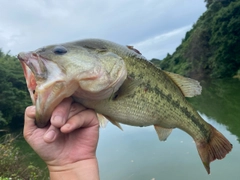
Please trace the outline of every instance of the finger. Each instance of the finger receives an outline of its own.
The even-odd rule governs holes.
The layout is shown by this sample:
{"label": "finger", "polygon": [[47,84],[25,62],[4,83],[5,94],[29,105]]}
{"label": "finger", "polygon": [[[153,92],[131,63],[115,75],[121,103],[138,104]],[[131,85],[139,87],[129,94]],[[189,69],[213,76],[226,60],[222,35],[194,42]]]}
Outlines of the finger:
{"label": "finger", "polygon": [[51,124],[54,126],[58,128],[62,127],[66,122],[68,118],[69,113],[71,106],[72,101],[73,101],[71,97],[64,99],[55,109],[52,114],[51,120]]}
{"label": "finger", "polygon": [[30,106],[26,108],[24,118],[24,131],[23,129],[24,138],[27,139],[30,137],[37,128],[37,126],[35,124],[35,106]]}
{"label": "finger", "polygon": [[75,115],[87,109],[87,108],[82,105],[78,103],[73,103],[71,106],[70,111],[68,116],[68,120],[69,119]]}
{"label": "finger", "polygon": [[87,109],[77,114],[70,118],[64,126],[60,129],[62,133],[69,133],[77,129],[85,127],[84,128],[95,126],[99,126],[98,118],[97,118],[96,114],[93,110]]}
{"label": "finger", "polygon": [[60,130],[54,126],[52,125],[50,125],[50,126],[44,135],[43,138],[46,143],[50,143],[54,141],[57,137],[58,135],[59,137],[60,131]]}
{"label": "finger", "polygon": [[[60,130],[54,126],[52,124],[44,135],[44,137],[43,138],[46,143],[50,143],[54,141],[60,133]],[[70,119],[73,116],[86,109],[85,107],[80,104],[76,103],[72,103],[74,104],[71,104],[71,109],[70,107],[68,118],[66,119]],[[64,109],[65,111],[67,110],[65,109]]]}

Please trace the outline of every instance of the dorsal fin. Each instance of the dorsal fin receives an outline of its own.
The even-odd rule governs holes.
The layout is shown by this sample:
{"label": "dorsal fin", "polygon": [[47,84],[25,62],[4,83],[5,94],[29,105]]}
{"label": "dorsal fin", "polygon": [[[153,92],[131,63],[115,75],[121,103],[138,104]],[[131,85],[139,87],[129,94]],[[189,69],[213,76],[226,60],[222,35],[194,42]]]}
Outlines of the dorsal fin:
{"label": "dorsal fin", "polygon": [[199,82],[193,79],[184,77],[178,74],[173,73],[165,71],[162,71],[171,78],[180,89],[185,97],[192,97],[201,94],[202,88]]}
{"label": "dorsal fin", "polygon": [[141,55],[142,55],[139,50],[135,49],[134,46],[131,46],[127,45],[127,48],[134,51],[135,52]]}

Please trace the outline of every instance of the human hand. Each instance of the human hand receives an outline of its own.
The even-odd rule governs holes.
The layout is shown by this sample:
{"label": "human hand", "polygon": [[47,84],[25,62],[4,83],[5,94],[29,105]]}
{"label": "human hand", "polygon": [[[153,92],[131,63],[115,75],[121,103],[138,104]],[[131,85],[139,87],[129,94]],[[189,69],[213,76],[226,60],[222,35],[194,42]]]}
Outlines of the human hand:
{"label": "human hand", "polygon": [[73,103],[71,98],[67,98],[62,101],[56,108],[53,113],[50,121],[50,125],[44,128],[38,128],[35,124],[35,107],[33,106],[26,108],[25,114],[24,135],[25,139],[36,152],[46,163],[51,171],[51,169],[58,170],[64,170],[64,168],[68,168],[75,164],[75,163],[82,162],[89,159],[96,159],[96,150],[99,134],[99,123],[95,112],[80,105],[81,104]]}

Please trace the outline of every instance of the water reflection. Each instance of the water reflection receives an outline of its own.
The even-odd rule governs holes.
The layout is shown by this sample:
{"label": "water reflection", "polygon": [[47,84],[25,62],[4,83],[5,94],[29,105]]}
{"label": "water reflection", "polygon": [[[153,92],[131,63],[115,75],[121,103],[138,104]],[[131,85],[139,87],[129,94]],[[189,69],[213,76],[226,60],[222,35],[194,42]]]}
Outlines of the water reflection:
{"label": "water reflection", "polygon": [[159,142],[158,138],[153,127],[142,128],[126,126],[123,126],[123,132],[114,126],[109,124],[106,129],[101,129],[100,138],[97,154],[99,161],[101,179],[106,180],[174,180],[178,179],[191,180],[224,180],[228,179],[235,180],[240,180],[240,146],[239,142],[240,132],[240,113],[238,109],[240,104],[240,93],[237,92],[240,86],[239,81],[231,80],[225,81],[221,81],[208,82],[203,83],[204,88],[202,95],[190,100],[193,105],[200,113],[203,118],[218,129],[222,133],[227,137],[234,147],[231,153],[224,159],[220,161],[218,160],[211,163],[211,175],[207,175],[199,157],[194,143],[190,136],[184,132],[177,129],[173,131],[166,142]]}
{"label": "water reflection", "polygon": [[238,140],[240,143],[240,86],[240,81],[236,79],[231,79],[227,80],[215,80],[211,82],[204,82],[202,83],[203,87],[202,95],[189,99],[189,100],[198,111],[215,120],[219,123],[222,124],[226,125],[228,130],[233,134],[238,136]]}

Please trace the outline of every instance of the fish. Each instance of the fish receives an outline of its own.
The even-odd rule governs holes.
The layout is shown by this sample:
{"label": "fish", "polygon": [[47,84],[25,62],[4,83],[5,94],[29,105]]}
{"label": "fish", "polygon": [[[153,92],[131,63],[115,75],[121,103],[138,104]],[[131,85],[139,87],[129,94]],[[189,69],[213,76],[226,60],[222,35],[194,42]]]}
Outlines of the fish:
{"label": "fish", "polygon": [[222,159],[232,150],[232,144],[217,130],[210,124],[205,121],[189,103],[186,98],[200,95],[202,88],[198,81],[170,72],[165,71],[157,67],[150,62],[137,50],[132,46],[124,46],[107,40],[97,39],[85,39],[77,41],[47,46],[26,53],[22,52],[17,55],[22,65],[28,89],[32,100],[36,107],[36,125],[41,128],[47,125],[54,109],[64,98],[71,97],[77,102],[88,108],[95,110],[98,115],[100,124],[106,124],[107,120],[122,129],[120,123],[128,125],[141,127],[153,125],[160,141],[165,141],[171,133],[173,129],[178,128],[182,130],[191,136],[195,142],[199,155],[208,174],[210,174],[210,163],[216,159]]}

